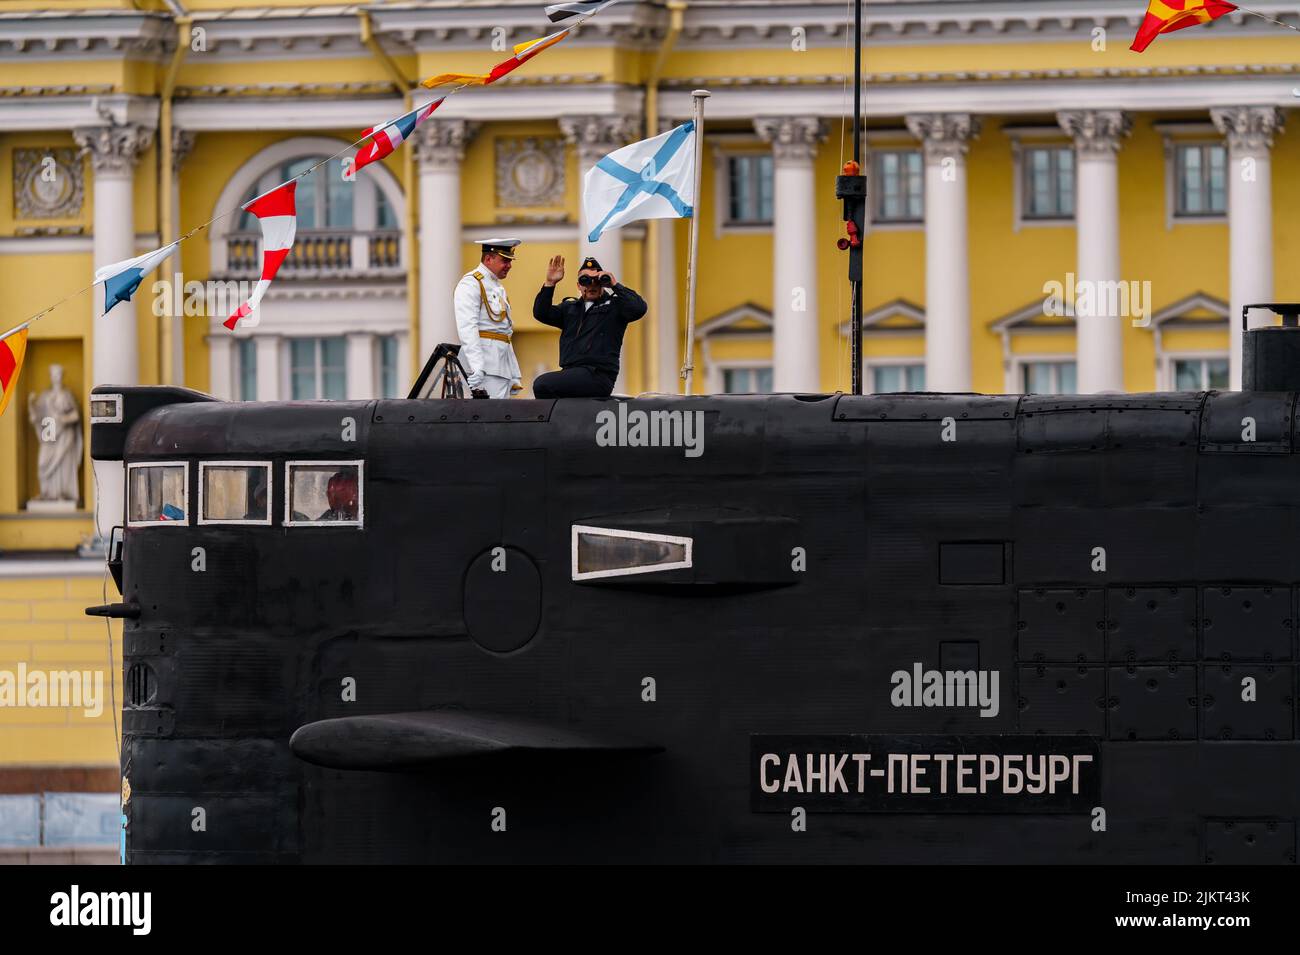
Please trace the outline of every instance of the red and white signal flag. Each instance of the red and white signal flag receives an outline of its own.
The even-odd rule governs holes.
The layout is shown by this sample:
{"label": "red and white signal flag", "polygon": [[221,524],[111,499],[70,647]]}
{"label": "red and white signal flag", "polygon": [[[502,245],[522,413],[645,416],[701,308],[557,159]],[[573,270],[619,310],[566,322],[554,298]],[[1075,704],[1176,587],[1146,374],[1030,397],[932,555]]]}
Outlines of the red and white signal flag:
{"label": "red and white signal flag", "polygon": [[223,324],[233,332],[239,320],[248,316],[258,305],[293,245],[296,233],[296,213],[295,198],[297,179],[287,182],[245,204],[242,208],[259,219],[263,237],[262,250],[263,265],[260,279],[252,294]]}

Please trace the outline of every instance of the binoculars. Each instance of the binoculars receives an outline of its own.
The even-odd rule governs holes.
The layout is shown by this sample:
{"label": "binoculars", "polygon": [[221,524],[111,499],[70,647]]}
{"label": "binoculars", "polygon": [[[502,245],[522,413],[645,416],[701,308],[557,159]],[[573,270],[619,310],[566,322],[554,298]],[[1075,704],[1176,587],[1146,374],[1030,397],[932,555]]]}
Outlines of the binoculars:
{"label": "binoculars", "polygon": [[584,275],[580,275],[577,280],[579,285],[584,287],[588,287],[594,284],[598,284],[601,286],[608,287],[612,285],[611,277],[605,273],[598,276]]}

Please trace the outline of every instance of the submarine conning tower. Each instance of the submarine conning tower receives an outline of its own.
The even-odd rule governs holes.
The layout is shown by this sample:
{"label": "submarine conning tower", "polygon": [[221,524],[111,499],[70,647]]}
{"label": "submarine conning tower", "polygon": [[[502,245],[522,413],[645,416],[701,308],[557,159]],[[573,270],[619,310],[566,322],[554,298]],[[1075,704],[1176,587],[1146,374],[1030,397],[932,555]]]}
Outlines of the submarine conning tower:
{"label": "submarine conning tower", "polygon": [[[1300,391],[1300,303],[1260,303],[1242,305],[1242,391],[1289,392]],[[1267,309],[1281,316],[1282,324],[1250,328],[1248,315],[1252,309]]]}

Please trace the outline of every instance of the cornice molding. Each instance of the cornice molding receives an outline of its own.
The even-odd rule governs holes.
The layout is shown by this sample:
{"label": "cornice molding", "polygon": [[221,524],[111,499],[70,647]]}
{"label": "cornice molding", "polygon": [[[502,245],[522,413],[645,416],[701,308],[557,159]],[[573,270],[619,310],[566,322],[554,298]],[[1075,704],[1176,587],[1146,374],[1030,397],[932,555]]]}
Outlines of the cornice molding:
{"label": "cornice molding", "polygon": [[[912,0],[867,2],[864,12],[864,37],[873,45],[1075,40],[1090,43],[1093,29],[1104,28],[1111,43],[1128,41],[1144,15],[1130,0],[1093,0],[1084,12],[1074,0]],[[810,48],[843,47],[850,29],[842,0],[695,0],[688,9],[678,47],[683,50],[717,48],[789,49],[796,41]],[[78,54],[162,58],[175,42],[169,14],[122,10],[52,11],[0,13],[0,59]],[[193,25],[205,30],[206,55],[224,59],[262,56],[347,54],[363,52],[353,4],[192,11]],[[470,6],[457,2],[374,4],[370,9],[377,36],[391,54],[490,48],[494,28],[504,30],[500,38],[509,45],[542,35],[549,27],[536,0],[500,0],[496,3]],[[626,0],[573,31],[569,46],[617,46],[640,49],[656,48],[666,32],[669,14],[660,2]],[[1200,28],[1190,43],[1239,36],[1274,36],[1278,27],[1236,12]],[[1260,12],[1300,28],[1300,2],[1256,1]]]}
{"label": "cornice molding", "polygon": [[[1300,72],[1300,63],[1273,64],[1225,64],[1213,66],[1153,67],[1078,69],[1049,69],[978,71],[867,73],[863,89],[888,85],[922,85],[952,83],[1012,83],[1049,80],[1073,80],[1082,81],[1247,76],[1294,76]],[[848,79],[845,74],[810,74],[804,75],[732,76],[719,75],[666,78],[659,85],[666,90],[690,90],[698,88],[797,87],[843,86]]]}
{"label": "cornice molding", "polygon": [[84,11],[10,11],[0,15],[0,60],[24,59],[33,61],[56,58],[64,62],[69,58],[112,58],[121,57],[157,59],[174,46],[174,30],[168,16],[156,13],[110,10],[88,10]]}

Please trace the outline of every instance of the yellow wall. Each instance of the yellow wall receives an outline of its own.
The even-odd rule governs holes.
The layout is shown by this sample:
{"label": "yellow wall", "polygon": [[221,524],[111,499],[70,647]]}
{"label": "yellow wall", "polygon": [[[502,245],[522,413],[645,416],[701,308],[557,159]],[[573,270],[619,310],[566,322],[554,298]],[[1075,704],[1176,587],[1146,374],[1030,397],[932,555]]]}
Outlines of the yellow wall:
{"label": "yellow wall", "polygon": [[[84,607],[103,602],[103,583],[97,578],[22,578],[0,579],[0,669],[15,673],[20,662],[30,670],[89,670],[103,672],[103,712],[97,717],[89,717],[80,709],[45,707],[0,707],[0,769],[7,765],[116,765],[117,755],[114,727],[114,697],[120,710],[122,699],[122,642],[120,622],[113,621],[113,655],[110,667],[107,626],[104,620],[84,616]],[[117,593],[111,580],[108,584],[109,600]]]}
{"label": "yellow wall", "polygon": [[[1002,341],[989,324],[1043,297],[1043,282],[1064,281],[1076,263],[1073,225],[1013,228],[1012,142],[999,117],[981,117],[982,131],[969,148],[968,168],[973,384],[978,391],[1003,389]],[[1133,70],[1194,65],[1231,70],[1246,62],[1274,69],[1294,61],[1294,40],[1273,33],[1240,39],[1206,29],[1156,44],[1139,59],[1127,51],[1128,37],[1110,36],[1104,52],[1078,42],[925,43],[875,45],[865,65],[871,78],[926,70],[938,75],[985,70]],[[1227,222],[1166,226],[1163,142],[1153,122],[1205,116],[1140,114],[1119,155],[1122,277],[1152,283],[1154,310],[1199,291],[1228,300]],[[39,546],[71,547],[90,527],[85,519],[53,521],[20,516],[31,483],[23,408],[27,389],[44,386],[43,362],[81,341],[76,381],[88,382],[94,333],[90,291],[59,307],[33,329],[33,355],[11,412],[0,420],[0,459],[21,464],[0,469],[0,549]],[[704,150],[698,323],[746,304],[771,310],[773,243],[771,232],[714,234],[719,201],[713,145]],[[833,245],[843,226],[831,184],[847,151],[842,128],[832,123],[815,163],[816,250],[821,386],[828,391],[849,388],[848,343],[840,329],[850,314],[845,255]],[[662,80],[679,88],[702,77],[782,77],[814,79],[842,74],[849,63],[840,43],[798,52],[781,44],[758,50],[731,43],[704,50],[683,42],[667,59]],[[560,135],[555,120],[484,124],[469,145],[463,171],[462,220],[468,227],[510,231],[503,218],[544,213],[578,221],[580,184],[576,151],[567,148],[567,186],[562,204],[543,210],[496,207],[494,174],[496,142],[503,137]],[[180,95],[201,84],[387,82],[383,67],[370,55],[305,57],[288,49],[282,57],[225,62],[191,53],[179,72]],[[204,133],[182,168],[179,213],[182,232],[210,219],[223,186],[243,163],[290,132]],[[924,229],[872,229],[865,238],[864,305],[869,311],[901,298],[925,307]],[[0,279],[12,317],[23,318],[87,284],[91,271],[90,253],[0,255]],[[530,303],[551,255],[562,254],[576,265],[577,243],[525,243],[509,281],[526,378],[537,365],[555,366],[556,336],[532,322]],[[511,78],[527,84],[562,74],[595,74],[612,82],[641,82],[654,52],[563,43],[523,67]],[[1286,173],[1300,161],[1300,136],[1280,134],[1273,155],[1276,296],[1281,299],[1300,297],[1300,279],[1282,266],[1300,244],[1300,225],[1286,211],[1300,202],[1300,183]],[[64,60],[80,83],[145,94],[157,89],[165,66],[126,52],[118,59]],[[13,149],[73,146],[70,133],[0,133],[0,238],[16,235],[12,196]],[[454,70],[483,71],[505,56],[483,35],[483,49],[399,56],[399,66],[414,76]],[[158,231],[157,146],[141,156],[136,175],[134,230],[146,239]],[[1152,330],[1124,326],[1125,385],[1144,391],[1156,384]],[[141,381],[158,381],[158,328],[147,283],[132,305],[139,332]],[[185,382],[201,390],[210,388],[205,320],[184,321]],[[625,359],[627,383],[633,392],[656,387],[647,375],[649,320],[630,328]],[[625,236],[622,280],[646,294],[654,320],[663,304],[646,285],[644,242]],[[40,3],[15,0],[10,9],[165,9],[161,0],[52,0]],[[1,87],[49,85],[56,77],[49,61],[8,63]],[[867,336],[865,358],[923,355],[923,337]],[[211,251],[206,230],[183,245],[179,265],[186,278],[207,278]],[[1226,350],[1227,336],[1222,328],[1169,334],[1170,350]],[[665,221],[676,237],[677,314],[684,323],[688,223]],[[1071,339],[1017,334],[1011,347],[1018,354],[1071,354]],[[87,162],[85,206],[76,218],[41,223],[90,231],[94,180]],[[265,7],[268,0],[198,0],[187,5],[193,11]],[[746,122],[711,123],[714,133],[752,132]],[[771,353],[770,341],[745,344],[749,358]],[[461,266],[473,266],[478,249],[468,242],[461,249]],[[385,161],[401,180],[405,166],[401,151]],[[360,130],[319,129],[321,135],[352,136]],[[898,128],[902,117],[871,124]],[[272,0],[270,7],[310,5]],[[705,370],[697,355],[698,389]],[[112,320],[130,314],[120,305]]]}

